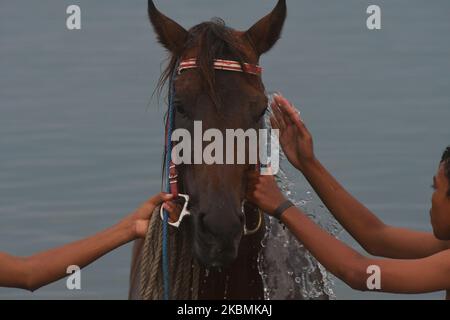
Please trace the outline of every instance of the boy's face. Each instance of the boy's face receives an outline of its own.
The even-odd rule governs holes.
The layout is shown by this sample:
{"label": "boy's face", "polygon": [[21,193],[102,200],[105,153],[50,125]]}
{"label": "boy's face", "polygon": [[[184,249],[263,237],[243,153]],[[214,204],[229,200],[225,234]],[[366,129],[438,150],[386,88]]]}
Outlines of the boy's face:
{"label": "boy's face", "polygon": [[450,198],[448,194],[449,186],[449,182],[447,177],[445,174],[444,166],[445,165],[441,164],[436,175],[434,176],[433,180],[433,184],[434,192],[432,196],[432,207],[430,212],[431,218],[431,222],[433,229],[434,234],[438,239],[443,240],[450,240]]}

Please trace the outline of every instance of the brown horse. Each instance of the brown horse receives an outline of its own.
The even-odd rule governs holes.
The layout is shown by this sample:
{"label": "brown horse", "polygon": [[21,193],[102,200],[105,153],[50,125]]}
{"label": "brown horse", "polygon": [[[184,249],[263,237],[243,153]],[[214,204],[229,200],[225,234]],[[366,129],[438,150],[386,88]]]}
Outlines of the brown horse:
{"label": "brown horse", "polygon": [[[196,57],[199,68],[185,71],[178,75],[174,83],[176,98],[174,102],[176,110],[175,119],[175,128],[182,128],[194,133],[194,121],[202,121],[204,131],[213,128],[225,133],[225,129],[260,129],[263,125],[263,119],[268,103],[263,83],[261,77],[243,73],[215,70],[213,66],[214,59],[224,59],[257,65],[261,55],[270,50],[280,37],[287,12],[285,0],[279,0],[274,10],[246,31],[237,31],[228,27],[220,20],[202,23],[188,30],[164,15],[155,6],[153,1],[149,1],[149,16],[159,41],[171,53],[171,60],[158,85],[161,89],[174,71],[177,61]],[[256,169],[251,165],[201,165],[183,165],[178,167],[180,192],[190,195],[189,208],[192,216],[182,223],[188,223],[193,235],[192,248],[194,255],[204,269],[209,268],[208,276],[201,272],[199,299],[264,299],[264,290],[257,263],[264,231],[264,226],[255,235],[243,236],[244,224],[250,227],[257,223],[258,212],[243,214],[242,205],[245,198],[246,182],[246,172]]]}

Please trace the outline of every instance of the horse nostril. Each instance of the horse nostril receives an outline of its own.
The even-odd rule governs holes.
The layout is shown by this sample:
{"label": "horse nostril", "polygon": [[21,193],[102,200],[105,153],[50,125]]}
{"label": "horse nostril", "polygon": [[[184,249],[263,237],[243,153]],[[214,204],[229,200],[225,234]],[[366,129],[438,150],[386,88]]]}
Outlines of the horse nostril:
{"label": "horse nostril", "polygon": [[215,255],[219,255],[223,253],[224,251],[224,249],[219,247],[215,248],[214,247],[213,254]]}

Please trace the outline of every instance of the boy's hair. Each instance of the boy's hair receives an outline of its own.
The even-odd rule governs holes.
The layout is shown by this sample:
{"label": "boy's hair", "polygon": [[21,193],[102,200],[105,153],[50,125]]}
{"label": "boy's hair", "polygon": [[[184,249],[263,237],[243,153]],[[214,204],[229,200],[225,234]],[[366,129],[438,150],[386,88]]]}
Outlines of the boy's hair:
{"label": "boy's hair", "polygon": [[[450,184],[450,145],[444,152],[442,158],[441,163],[445,165],[444,166],[445,173]],[[450,198],[450,186],[447,194]]]}

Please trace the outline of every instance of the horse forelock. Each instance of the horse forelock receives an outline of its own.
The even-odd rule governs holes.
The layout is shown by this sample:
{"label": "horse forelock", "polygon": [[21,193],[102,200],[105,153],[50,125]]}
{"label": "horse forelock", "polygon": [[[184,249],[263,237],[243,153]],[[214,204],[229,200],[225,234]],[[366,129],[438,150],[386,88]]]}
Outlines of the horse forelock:
{"label": "horse forelock", "polygon": [[[223,59],[234,60],[238,62],[243,66],[247,59],[247,55],[237,32],[231,28],[227,26],[223,20],[219,18],[215,18],[210,21],[199,24],[190,29],[188,39],[184,47],[183,53],[179,56],[171,54],[168,65],[163,71],[157,85],[158,96],[160,95],[168,83],[173,74],[179,60],[187,58],[196,58],[199,65],[198,71],[200,72],[200,84],[201,88],[209,97],[212,101],[215,107],[219,110],[222,104],[221,97],[217,94],[216,79],[216,73],[214,67],[214,59]],[[195,52],[195,56],[188,56],[190,52]],[[245,74],[246,79],[250,79],[249,75]]]}

